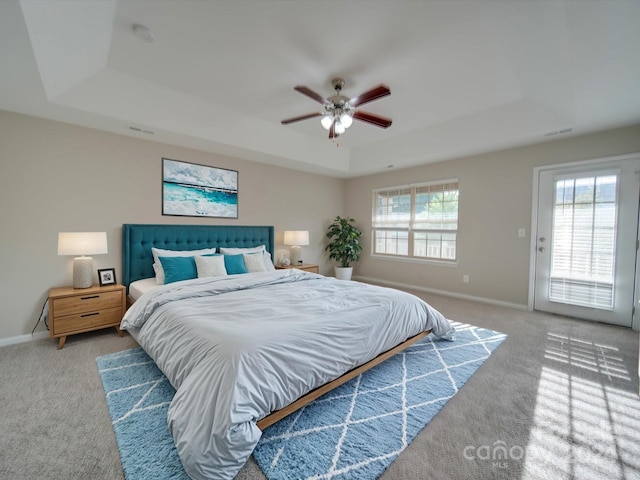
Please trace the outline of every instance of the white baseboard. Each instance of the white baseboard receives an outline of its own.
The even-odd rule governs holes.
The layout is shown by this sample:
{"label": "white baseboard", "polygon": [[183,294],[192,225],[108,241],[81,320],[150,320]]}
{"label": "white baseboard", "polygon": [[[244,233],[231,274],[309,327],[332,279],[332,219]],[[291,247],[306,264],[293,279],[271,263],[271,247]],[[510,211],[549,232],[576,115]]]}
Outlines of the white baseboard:
{"label": "white baseboard", "polygon": [[4,338],[0,338],[0,347],[14,344],[23,343],[43,338],[49,337],[49,332],[37,332],[32,335],[28,334],[12,337]]}
{"label": "white baseboard", "polygon": [[397,282],[393,282],[380,279],[358,276],[354,276],[353,279],[359,281],[387,286],[405,290],[412,290],[426,293],[430,293],[444,296],[473,301],[520,310],[528,311],[528,306],[527,305],[505,302],[487,298],[468,295],[447,291],[407,284]]}

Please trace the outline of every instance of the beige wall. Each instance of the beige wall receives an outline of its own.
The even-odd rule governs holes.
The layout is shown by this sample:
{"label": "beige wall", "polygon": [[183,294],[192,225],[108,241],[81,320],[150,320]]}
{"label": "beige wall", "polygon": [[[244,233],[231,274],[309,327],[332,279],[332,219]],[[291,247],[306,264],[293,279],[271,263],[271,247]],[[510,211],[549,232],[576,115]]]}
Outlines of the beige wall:
{"label": "beige wall", "polygon": [[[425,289],[439,290],[513,304],[526,305],[528,300],[533,169],[537,166],[578,161],[627,153],[640,152],[640,126],[616,130],[454,160],[412,168],[352,179],[346,182],[346,212],[356,220],[366,233],[362,257],[354,272],[357,277],[415,286]],[[459,198],[458,265],[454,267],[375,258],[370,257],[371,193],[374,188],[388,187],[459,177],[460,194]],[[518,228],[526,228],[526,238],[517,238]],[[471,279],[468,284],[462,283],[465,273]]]}
{"label": "beige wall", "polygon": [[[288,252],[288,247],[281,246],[284,229],[309,229],[311,245],[303,248],[303,260],[321,264],[321,273],[328,273],[327,257],[324,252],[324,231],[336,214],[342,214],[344,180],[311,174],[98,131],[7,112],[0,110],[0,223],[2,230],[0,261],[2,284],[0,291],[0,340],[30,333],[36,322],[50,287],[70,284],[72,279],[72,258],[57,256],[57,234],[61,231],[107,231],[109,254],[94,256],[94,270],[115,266],[117,278],[121,279],[121,224],[126,223],[177,223],[194,224],[275,225],[277,253]],[[165,216],[161,214],[161,157],[237,170],[239,174],[239,219],[233,220]],[[37,331],[45,331],[40,325]]]}

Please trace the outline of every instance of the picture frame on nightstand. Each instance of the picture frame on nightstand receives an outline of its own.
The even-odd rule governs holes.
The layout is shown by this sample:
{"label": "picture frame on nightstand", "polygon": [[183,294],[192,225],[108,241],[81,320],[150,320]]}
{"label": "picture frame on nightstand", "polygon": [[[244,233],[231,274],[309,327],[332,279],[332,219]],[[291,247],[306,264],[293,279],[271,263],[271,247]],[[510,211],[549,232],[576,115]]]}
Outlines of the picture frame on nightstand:
{"label": "picture frame on nightstand", "polygon": [[116,280],[115,268],[107,268],[105,269],[99,269],[98,272],[99,286],[115,285],[117,283]]}

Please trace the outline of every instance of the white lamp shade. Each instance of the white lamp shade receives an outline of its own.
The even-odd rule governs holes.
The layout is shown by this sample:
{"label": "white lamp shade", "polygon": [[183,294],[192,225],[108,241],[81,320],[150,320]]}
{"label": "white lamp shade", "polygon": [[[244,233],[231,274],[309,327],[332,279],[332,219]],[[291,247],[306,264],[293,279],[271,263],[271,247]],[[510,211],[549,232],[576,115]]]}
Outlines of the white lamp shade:
{"label": "white lamp shade", "polygon": [[284,244],[291,246],[298,246],[309,245],[309,231],[284,231]]}
{"label": "white lamp shade", "polygon": [[60,232],[58,236],[58,255],[81,255],[104,254],[108,254],[107,243],[107,237],[106,232]]}
{"label": "white lamp shade", "polygon": [[341,124],[345,127],[343,128],[348,128],[352,125],[353,121],[352,117],[348,114],[347,113],[343,113],[340,117]]}

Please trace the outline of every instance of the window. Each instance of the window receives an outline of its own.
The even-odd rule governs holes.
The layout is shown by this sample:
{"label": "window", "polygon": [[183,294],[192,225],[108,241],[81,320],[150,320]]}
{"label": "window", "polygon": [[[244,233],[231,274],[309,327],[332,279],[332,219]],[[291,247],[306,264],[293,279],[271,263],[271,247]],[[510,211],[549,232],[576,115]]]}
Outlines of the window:
{"label": "window", "polygon": [[553,214],[553,241],[549,297],[550,300],[574,305],[611,310],[614,306],[614,292],[618,175],[605,174],[579,178],[560,178],[555,180],[555,198]]}
{"label": "window", "polygon": [[372,229],[373,233],[373,254],[388,256],[449,261],[455,261],[457,257],[456,249],[458,221],[458,179],[441,182],[434,182],[374,190],[373,195]]}

